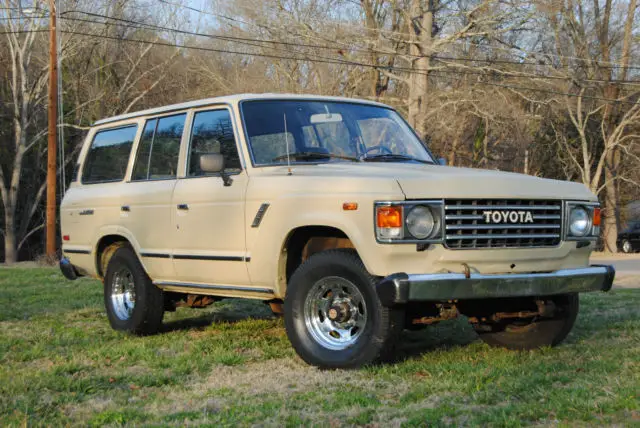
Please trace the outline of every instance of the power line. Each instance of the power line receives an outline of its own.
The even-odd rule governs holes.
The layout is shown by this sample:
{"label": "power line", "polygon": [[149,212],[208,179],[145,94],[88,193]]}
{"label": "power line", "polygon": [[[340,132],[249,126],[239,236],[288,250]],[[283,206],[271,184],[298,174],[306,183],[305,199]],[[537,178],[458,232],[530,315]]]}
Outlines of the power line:
{"label": "power line", "polygon": [[[210,38],[247,44],[251,46],[264,48],[266,46],[258,45],[254,43],[262,43],[279,44],[278,41],[215,35],[193,32],[150,24],[140,22],[126,19],[111,17],[104,15],[81,11],[71,11],[85,14],[96,17],[103,18],[126,23],[138,27],[142,26],[153,29]],[[412,68],[393,66],[382,66],[347,60],[340,60],[333,58],[321,57],[316,55],[317,59],[332,63],[336,62],[367,67],[373,67],[381,69],[404,71],[413,72]],[[512,74],[506,71],[496,70],[494,72],[510,77],[524,77],[540,79],[565,80],[579,80],[564,76],[557,76],[526,74],[521,73],[517,75]],[[640,82],[631,81],[596,79],[580,79],[581,82],[617,83],[631,85],[640,85]],[[455,74],[486,75],[484,72],[447,70],[447,72]],[[66,19],[105,25],[109,25],[109,23],[99,21],[85,20],[78,18],[64,18]],[[317,45],[312,45],[296,44],[284,42],[285,45],[296,45],[314,47],[322,47]],[[447,57],[449,59],[458,60],[475,61],[472,59]],[[300,60],[299,58],[286,57],[281,59],[293,59]],[[306,53],[300,52],[293,52],[296,54],[306,55]],[[432,70],[429,72],[445,72],[438,70]],[[276,50],[283,51],[282,49],[274,48],[270,48]],[[443,57],[436,57],[436,59],[443,59]],[[271,56],[277,58],[279,56]]]}
{"label": "power line", "polygon": [[[291,42],[240,37],[236,36],[216,35],[193,32],[178,29],[159,26],[152,24],[143,23],[135,21],[82,11],[68,11],[106,19],[128,23],[134,25],[138,25],[161,30],[216,39],[243,41],[247,41],[272,44],[290,46],[295,46],[339,51],[343,51],[347,49],[358,51],[388,55],[398,55],[396,52],[374,51],[364,48],[357,48],[352,46],[346,45],[342,47],[313,44],[308,44],[297,42]],[[62,18],[69,20],[76,20],[84,22],[103,23],[95,21],[87,20],[83,20],[79,18]],[[418,58],[422,57],[418,55],[408,55]]]}
{"label": "power line", "polygon": [[[434,59],[443,60],[461,61],[476,62],[493,63],[534,66],[555,67],[553,64],[543,63],[532,63],[520,62],[511,60],[491,59],[471,58],[455,57],[439,56],[440,55],[433,57]],[[629,69],[640,70],[640,66],[612,67],[601,66],[601,68],[612,69]]]}
{"label": "power line", "polygon": [[[146,28],[191,35],[195,36],[227,41],[244,44],[255,47],[266,48],[265,46],[257,43],[266,43],[276,45],[281,44],[289,46],[297,46],[315,48],[321,48],[324,46],[292,43],[242,37],[215,35],[200,33],[144,23],[127,19],[111,17],[104,15],[89,12],[71,11],[84,14],[95,17],[109,19],[117,22],[112,24],[107,22],[83,19],[82,18],[60,17],[63,19],[82,22],[105,25],[118,25],[137,28],[146,27]],[[584,79],[576,79],[566,76],[540,75],[536,74],[526,73],[513,74],[513,72],[500,70],[493,70],[493,72],[510,77],[522,77],[536,79],[545,79],[594,83],[611,83],[640,86],[640,81],[626,80]],[[490,63],[492,60],[477,60],[469,58],[460,58],[435,56],[433,59],[440,60],[457,60],[473,62],[477,61]],[[452,73],[475,75],[486,75],[486,72],[470,71],[460,71],[448,70]],[[408,71],[415,71],[407,67],[391,66],[378,66],[389,70]],[[341,59],[323,57],[315,54],[315,57],[320,59],[342,61]],[[291,54],[291,50],[286,50],[275,47],[268,47],[271,49]],[[373,66],[374,64],[357,63],[360,65],[369,66]],[[292,52],[296,54],[307,55],[303,52]],[[127,24],[129,25],[120,24],[119,21]]]}
{"label": "power line", "polygon": [[[293,43],[289,42],[278,42],[266,40],[260,40],[261,42],[270,43],[277,43],[287,45],[303,46],[313,48],[343,50],[347,49],[369,53],[374,53],[382,55],[394,55],[404,57],[421,58],[424,56],[405,53],[401,53],[375,50],[370,48],[356,48],[341,42],[316,36],[321,40],[336,44],[335,46],[317,45],[310,45],[297,42]],[[170,2],[166,0],[157,0],[162,3],[179,7],[228,20],[269,30],[275,30],[275,28],[234,18],[221,14],[209,12],[186,5]],[[471,59],[438,56],[434,56],[433,59],[439,59],[461,61],[474,61],[490,63],[498,63],[511,64],[521,66],[531,65],[532,66],[542,66],[555,68],[555,64],[543,63],[531,63],[509,60]],[[503,48],[492,46],[491,49],[501,50],[510,52],[515,49],[534,55],[553,56],[552,57],[573,59],[585,62],[590,62],[592,61],[577,57],[567,56],[545,53],[539,53],[527,51],[520,48]],[[629,69],[640,70],[640,66],[624,66],[615,62],[593,61],[596,62],[600,62],[599,67],[607,69]],[[478,46],[485,46],[479,43],[457,40],[452,43],[459,43],[472,44]],[[351,25],[355,28],[363,30],[377,30],[367,27],[358,27]],[[94,15],[110,19],[119,19],[95,14]],[[399,40],[406,43],[416,43],[413,41]],[[617,64],[614,66],[605,66],[601,64]],[[298,33],[296,34],[302,37],[307,37]],[[396,33],[406,35],[405,33],[394,32]],[[82,11],[75,11],[79,13],[85,13]]]}
{"label": "power line", "polygon": [[[600,61],[592,59],[588,59],[572,56],[562,55],[543,52],[528,51],[528,50],[518,47],[511,47],[507,48],[496,46],[490,46],[491,49],[499,50],[509,52],[515,50],[534,56],[544,56],[557,58],[570,59],[587,63],[599,63],[598,66],[604,69],[635,69],[640,70],[640,65],[626,66],[618,62],[604,61]],[[463,44],[469,44],[481,47],[489,47],[486,45],[481,43],[464,40],[455,40],[450,43]],[[553,64],[541,64],[547,66],[553,66]],[[535,62],[530,64],[535,65]],[[603,64],[610,64],[608,65],[601,65]]]}
{"label": "power line", "polygon": [[[218,53],[268,58],[310,62],[317,63],[326,63],[384,69],[388,67],[350,61],[344,61],[324,59],[315,59],[287,56],[237,51],[196,46],[181,45],[170,43],[137,39],[124,38],[73,31],[64,30],[65,33],[128,42],[156,45],[177,48],[214,52]],[[598,100],[607,102],[636,105],[639,102],[631,102],[601,97],[582,95],[542,89],[518,86],[497,84],[493,82],[487,82],[478,80],[473,83],[484,85],[496,86],[514,89],[525,90],[536,92],[552,93],[572,97],[579,97],[586,99]],[[409,70],[409,74],[425,75],[436,74],[464,74],[461,72],[455,72],[440,70],[434,70],[427,73],[421,73],[415,70]]]}
{"label": "power line", "polygon": [[[552,56],[550,57],[572,59],[588,63],[594,62],[599,63],[599,68],[616,69],[635,69],[640,70],[640,66],[625,66],[621,63],[608,61],[597,61],[578,57],[539,52],[528,51],[521,48],[512,47],[510,48],[503,48],[491,45],[491,49],[501,50],[510,52],[514,50],[518,50],[531,55]],[[157,0],[160,2],[166,4],[184,8],[197,12],[245,24],[273,30],[275,28],[255,23],[253,23],[219,14],[206,11],[182,4],[172,2],[165,0]],[[350,24],[342,24],[316,20],[314,21],[332,25],[350,27],[360,31],[375,31],[390,34],[398,34],[406,38],[406,33],[402,32],[366,27]],[[478,46],[487,46],[480,43],[463,40],[456,40],[451,43],[457,43],[470,44]],[[412,44],[417,41],[396,39],[395,41]],[[538,64],[532,63],[529,65],[541,65],[553,67],[553,64]],[[520,62],[513,61],[513,64],[524,64]],[[601,64],[608,64],[612,66],[606,66]],[[467,11],[457,10],[463,13]],[[339,43],[336,40],[330,42]],[[322,40],[330,41],[327,38]]]}
{"label": "power line", "polygon": [[0,20],[7,21],[21,20],[39,18],[43,18],[48,17],[50,16],[46,13],[42,14],[23,14],[19,16],[0,17]]}
{"label": "power line", "polygon": [[[314,48],[323,47],[319,45],[309,45],[258,39],[213,35],[182,30],[150,24],[83,11],[68,11],[64,13],[73,12],[82,13],[87,15],[126,23],[137,28],[142,26],[148,28],[215,39],[246,44],[250,46],[265,48],[265,46],[254,44],[259,43],[279,44],[301,46]],[[521,77],[538,79],[569,80],[592,83],[610,83],[630,85],[640,85],[640,82],[625,80],[585,79],[573,79],[569,77],[531,74],[513,74],[509,72],[500,70],[493,71],[507,77]],[[373,68],[381,70],[389,70],[409,72],[416,72],[411,68],[395,66],[384,66],[354,61],[323,57],[316,55],[315,63],[321,61],[326,63],[343,64]],[[436,70],[430,70],[429,73],[445,73],[469,75],[486,75],[486,73],[474,71]],[[445,59],[475,62],[475,61],[491,63],[491,60],[447,57],[434,57],[434,59],[441,60]],[[109,23],[100,21],[60,17],[64,19],[95,24],[109,25]],[[297,58],[273,55],[260,55],[264,57],[311,61],[315,60],[308,58]],[[47,31],[45,30],[32,30],[28,31],[22,31],[4,32],[0,34]],[[246,52],[234,52],[238,54],[250,55]],[[303,52],[294,52],[294,54],[307,55]],[[277,48],[270,48],[275,50],[284,51]],[[499,61],[501,62],[512,63],[509,61]]]}
{"label": "power line", "polygon": [[34,33],[49,32],[49,30],[47,29],[39,29],[37,30],[24,30],[6,31],[0,32],[0,35],[9,34],[17,34]]}

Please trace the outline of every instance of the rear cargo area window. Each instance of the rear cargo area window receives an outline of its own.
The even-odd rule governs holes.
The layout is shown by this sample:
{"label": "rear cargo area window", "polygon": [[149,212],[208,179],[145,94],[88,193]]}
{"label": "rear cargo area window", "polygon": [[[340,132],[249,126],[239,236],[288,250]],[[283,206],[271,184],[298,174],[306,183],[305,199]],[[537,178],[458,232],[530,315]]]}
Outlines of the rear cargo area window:
{"label": "rear cargo area window", "polygon": [[84,164],[82,179],[82,183],[94,183],[120,181],[124,179],[132,146],[137,132],[138,125],[128,126],[100,131],[95,134]]}

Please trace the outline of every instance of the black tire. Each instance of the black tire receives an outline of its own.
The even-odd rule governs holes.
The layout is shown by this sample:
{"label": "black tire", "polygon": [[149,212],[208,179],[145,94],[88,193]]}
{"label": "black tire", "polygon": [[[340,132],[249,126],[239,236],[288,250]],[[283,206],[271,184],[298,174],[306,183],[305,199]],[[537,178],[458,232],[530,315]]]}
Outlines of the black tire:
{"label": "black tire", "polygon": [[514,350],[526,350],[535,349],[546,346],[556,346],[564,340],[572,329],[579,311],[579,299],[578,294],[556,296],[553,300],[557,311],[553,318],[542,318],[526,323],[522,321],[503,322],[492,331],[477,331],[480,337],[484,342],[493,347],[499,347]]}
{"label": "black tire", "polygon": [[[284,318],[287,335],[294,349],[303,360],[309,364],[326,369],[349,369],[356,368],[388,358],[392,353],[395,341],[402,330],[404,314],[401,310],[388,308],[381,305],[375,289],[376,278],[369,274],[355,251],[347,249],[335,249],[314,254],[295,271],[290,279],[284,304]],[[329,277],[337,277],[341,280],[345,280],[357,288],[364,303],[362,313],[366,313],[366,321],[351,344],[344,349],[330,349],[315,338],[311,328],[307,326],[307,319],[305,309],[307,298],[313,296],[312,292],[320,281]],[[352,308],[359,312],[359,306]]]}
{"label": "black tire", "polygon": [[[164,313],[164,300],[163,291],[156,287],[147,275],[133,250],[128,247],[122,247],[117,250],[109,261],[104,279],[104,301],[107,314],[110,324],[113,329],[140,335],[155,334],[161,326]],[[122,311],[112,298],[112,290],[119,286],[113,281],[123,275],[132,279],[133,287],[135,291],[134,304],[128,317],[119,315]]]}

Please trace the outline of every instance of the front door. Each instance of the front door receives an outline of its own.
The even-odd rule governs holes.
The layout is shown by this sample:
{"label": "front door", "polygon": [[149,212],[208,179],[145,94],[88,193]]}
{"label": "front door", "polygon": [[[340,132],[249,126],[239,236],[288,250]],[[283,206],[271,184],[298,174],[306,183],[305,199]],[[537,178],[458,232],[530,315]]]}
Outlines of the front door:
{"label": "front door", "polygon": [[[248,177],[241,164],[233,128],[230,111],[225,108],[195,111],[189,144],[187,149],[185,178],[179,179],[173,193],[174,226],[173,230],[174,238],[173,260],[177,279],[181,282],[188,282],[212,285],[249,285],[245,240],[244,207],[245,194],[248,182]],[[223,154],[225,159],[225,173],[231,181],[226,185],[221,174],[211,174],[201,171],[199,163],[200,155],[210,153]]]}

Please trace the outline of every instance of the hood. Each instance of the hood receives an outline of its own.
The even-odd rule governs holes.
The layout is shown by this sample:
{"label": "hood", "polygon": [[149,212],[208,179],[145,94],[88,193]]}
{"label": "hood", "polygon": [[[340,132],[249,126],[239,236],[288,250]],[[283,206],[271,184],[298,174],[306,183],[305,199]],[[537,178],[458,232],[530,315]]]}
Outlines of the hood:
{"label": "hood", "polygon": [[471,199],[482,198],[509,199],[570,199],[588,201],[597,201],[597,197],[582,183],[547,179],[522,174],[498,171],[425,165],[418,171],[405,171],[398,175],[397,179],[408,200],[426,197]]}
{"label": "hood", "polygon": [[[407,199],[439,198],[479,199],[483,198],[506,199],[569,199],[587,201],[597,201],[596,197],[583,183],[545,179],[522,174],[480,169],[450,167],[437,165],[390,163],[381,162],[379,163],[330,163],[314,165],[296,165],[292,167],[293,176],[315,177],[321,181],[323,177],[342,180],[357,179],[371,183],[372,186],[378,186],[381,179],[393,179],[398,183]],[[261,175],[280,175],[286,171],[287,167],[259,168]]]}

